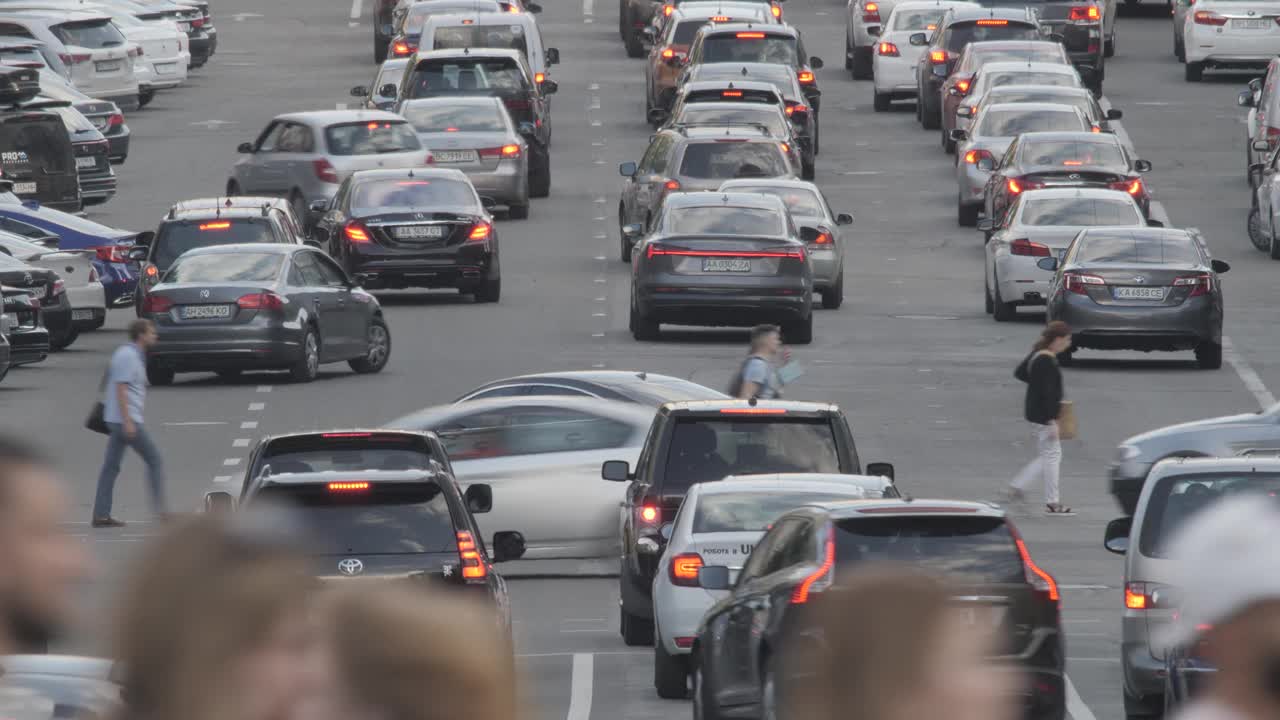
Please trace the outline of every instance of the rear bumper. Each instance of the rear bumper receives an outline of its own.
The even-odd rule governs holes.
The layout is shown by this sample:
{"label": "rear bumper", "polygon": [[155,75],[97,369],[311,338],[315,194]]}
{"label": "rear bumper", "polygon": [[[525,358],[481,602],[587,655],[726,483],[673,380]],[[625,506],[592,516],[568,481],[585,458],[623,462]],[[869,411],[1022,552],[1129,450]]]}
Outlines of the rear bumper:
{"label": "rear bumper", "polygon": [[499,163],[499,167],[492,171],[484,171],[466,172],[468,178],[480,196],[493,198],[498,204],[509,205],[527,205],[529,201],[528,184],[528,158],[521,158],[519,162],[503,161]]}
{"label": "rear bumper", "polygon": [[153,90],[177,87],[186,81],[190,57],[190,53],[182,53],[167,58],[149,59],[148,61],[135,64],[135,75],[138,80],[140,88]]}
{"label": "rear bumper", "polygon": [[704,286],[674,286],[669,283],[651,283],[637,289],[637,302],[642,313],[658,321],[671,324],[742,327],[767,322],[788,323],[809,317],[812,307],[812,295],[808,288],[792,287],[753,287],[715,288]]}
{"label": "rear bumper", "polygon": [[349,274],[357,278],[366,289],[419,288],[463,288],[472,287],[497,274],[496,237],[492,237],[488,248],[478,243],[424,251],[396,250],[375,246],[374,252],[352,253],[345,258],[345,266]]}
{"label": "rear bumper", "polygon": [[190,60],[189,67],[199,67],[205,64],[213,52],[215,40],[202,31],[188,36],[188,48],[190,55]]}
{"label": "rear bumper", "polygon": [[41,326],[36,328],[12,329],[8,337],[10,350],[10,362],[10,367],[40,362],[46,359],[50,351],[49,331]]}
{"label": "rear bumper", "polygon": [[161,339],[148,354],[149,364],[181,372],[215,371],[225,369],[276,369],[288,367],[297,361],[301,346],[301,338],[287,332],[247,329],[243,333],[227,329],[211,332],[206,328],[175,331],[175,325],[162,325],[160,333]]}
{"label": "rear bumper", "polygon": [[115,196],[117,189],[117,178],[108,165],[106,172],[97,172],[80,176],[82,202],[87,205],[104,203]]}
{"label": "rear bumper", "polygon": [[130,142],[131,133],[125,125],[123,130],[117,134],[105,136],[108,142],[109,150],[108,150],[110,161],[117,163],[123,163],[129,154]]}
{"label": "rear bumper", "polygon": [[824,250],[814,249],[821,246],[808,246],[808,252],[813,274],[813,283],[815,291],[827,288],[834,284],[842,271],[842,257],[836,249]]}
{"label": "rear bumper", "polygon": [[1202,342],[1221,342],[1222,316],[1207,302],[1200,302],[1203,298],[1190,299],[1177,306],[1165,307],[1106,306],[1084,297],[1072,296],[1064,300],[1055,300],[1050,306],[1050,320],[1064,320],[1073,327],[1073,343],[1076,347],[1117,350],[1191,350]]}

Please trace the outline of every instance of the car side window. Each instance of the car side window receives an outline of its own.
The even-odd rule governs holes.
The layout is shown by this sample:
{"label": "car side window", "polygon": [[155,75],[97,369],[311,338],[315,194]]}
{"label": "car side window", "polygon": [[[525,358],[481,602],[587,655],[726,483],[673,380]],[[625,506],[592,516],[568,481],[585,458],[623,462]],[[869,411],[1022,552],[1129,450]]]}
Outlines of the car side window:
{"label": "car side window", "polygon": [[301,252],[294,255],[294,263],[300,274],[303,281],[303,285],[309,287],[322,287],[326,285],[324,277],[315,260],[316,256],[315,252]]}
{"label": "car side window", "polygon": [[310,151],[314,147],[309,127],[298,123],[287,123],[281,133],[276,143],[276,152],[301,153]]}
{"label": "car side window", "polygon": [[636,466],[634,470],[634,477],[640,480],[646,480],[648,473],[648,468],[655,450],[654,445],[658,442],[659,428],[663,426],[661,415],[654,419],[651,425],[642,448],[641,453],[637,460]]}
{"label": "car side window", "polygon": [[256,146],[256,151],[261,152],[275,152],[281,135],[287,124],[281,121],[272,121],[258,138]]}
{"label": "car side window", "polygon": [[740,585],[767,574],[766,569],[777,545],[785,532],[788,521],[783,521],[769,530],[756,545],[740,572],[738,583]]}
{"label": "car side window", "polygon": [[789,539],[784,550],[780,554],[778,571],[812,562],[815,557],[815,528],[812,522],[806,521],[796,529]]}
{"label": "car side window", "polygon": [[667,144],[667,137],[664,135],[658,135],[650,145],[641,162],[641,171],[645,174],[660,174],[665,168],[665,147]]}
{"label": "car side window", "polygon": [[527,390],[525,394],[534,395],[540,395],[584,397],[595,397],[589,393],[575,388],[560,385],[537,384],[526,386]]}
{"label": "car side window", "polygon": [[290,286],[299,287],[305,287],[307,284],[303,277],[301,272],[296,262],[291,262],[290,268],[287,277],[287,281]]}
{"label": "car side window", "polygon": [[506,447],[509,454],[518,455],[580,451],[621,447],[632,434],[631,426],[620,421],[580,411],[553,407],[521,407],[513,410],[506,431],[507,438]]}
{"label": "car side window", "polygon": [[348,176],[342,183],[337,191],[331,204],[331,208],[344,208],[347,201],[347,198],[352,186],[352,176]]}
{"label": "car side window", "polygon": [[323,284],[332,287],[348,287],[349,281],[344,271],[332,260],[328,257],[318,252],[312,252],[308,253],[316,264],[323,279]]}
{"label": "car side window", "polygon": [[455,418],[441,425],[435,429],[445,446],[451,461],[500,457],[509,454],[504,445],[504,430],[509,421],[511,409],[483,411]]}
{"label": "car side window", "polygon": [[466,398],[466,400],[476,400],[500,397],[510,397],[526,395],[528,390],[527,386],[512,385],[514,386],[509,386],[494,388],[477,393]]}

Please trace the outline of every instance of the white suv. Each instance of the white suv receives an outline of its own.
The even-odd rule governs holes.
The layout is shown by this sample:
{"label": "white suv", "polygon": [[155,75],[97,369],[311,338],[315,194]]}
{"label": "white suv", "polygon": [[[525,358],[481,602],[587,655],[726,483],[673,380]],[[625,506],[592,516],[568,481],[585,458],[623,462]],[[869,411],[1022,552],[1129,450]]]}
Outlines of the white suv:
{"label": "white suv", "polygon": [[1199,0],[1189,10],[1190,17],[1184,22],[1183,31],[1184,36],[1185,78],[1188,82],[1200,82],[1205,68],[1224,67],[1265,67],[1280,51],[1280,0]]}

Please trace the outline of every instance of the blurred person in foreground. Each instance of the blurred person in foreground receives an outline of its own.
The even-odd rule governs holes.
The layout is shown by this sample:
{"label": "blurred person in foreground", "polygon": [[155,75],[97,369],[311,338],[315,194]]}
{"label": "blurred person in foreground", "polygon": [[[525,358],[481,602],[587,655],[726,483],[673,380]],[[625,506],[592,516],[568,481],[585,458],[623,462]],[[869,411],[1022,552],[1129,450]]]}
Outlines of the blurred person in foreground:
{"label": "blurred person in foreground", "polygon": [[294,716],[307,689],[305,663],[313,652],[312,599],[316,585],[305,558],[300,554],[292,516],[276,510],[256,509],[227,514],[205,515],[179,522],[143,551],[123,592],[120,614],[114,626],[116,657],[123,669],[121,682],[128,720],[286,720]]}
{"label": "blurred person in foreground", "polygon": [[941,580],[908,569],[882,566],[855,570],[842,585],[810,597],[810,620],[824,641],[814,642],[803,635],[792,637],[784,651],[785,676],[781,680],[779,717],[795,720],[1011,720],[1018,716],[1016,675],[985,660],[999,653],[1000,638],[993,633],[982,633],[953,599],[954,590]]}
{"label": "blurred person in foreground", "polygon": [[1176,716],[1181,720],[1273,720],[1280,717],[1280,511],[1274,498],[1252,495],[1226,498],[1188,520],[1170,544],[1168,556],[1174,561],[1175,585],[1183,592],[1177,621],[1166,640],[1171,647],[1203,640],[1202,653],[1217,669],[1200,695]]}

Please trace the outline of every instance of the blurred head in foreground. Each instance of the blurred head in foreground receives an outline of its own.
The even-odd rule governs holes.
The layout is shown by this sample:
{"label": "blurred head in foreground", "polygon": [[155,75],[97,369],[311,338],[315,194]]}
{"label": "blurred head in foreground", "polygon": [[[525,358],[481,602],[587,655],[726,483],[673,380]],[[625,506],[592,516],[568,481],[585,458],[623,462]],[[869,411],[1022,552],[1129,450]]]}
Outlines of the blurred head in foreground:
{"label": "blurred head in foreground", "polygon": [[999,652],[996,637],[979,631],[952,599],[953,591],[942,581],[910,570],[887,567],[871,567],[853,571],[840,586],[810,597],[812,620],[820,626],[824,643],[808,642],[801,638],[789,644],[782,667],[787,668],[780,696],[784,716],[792,720],[937,720],[1012,720],[1016,714],[1012,673],[994,668],[984,659]]}

